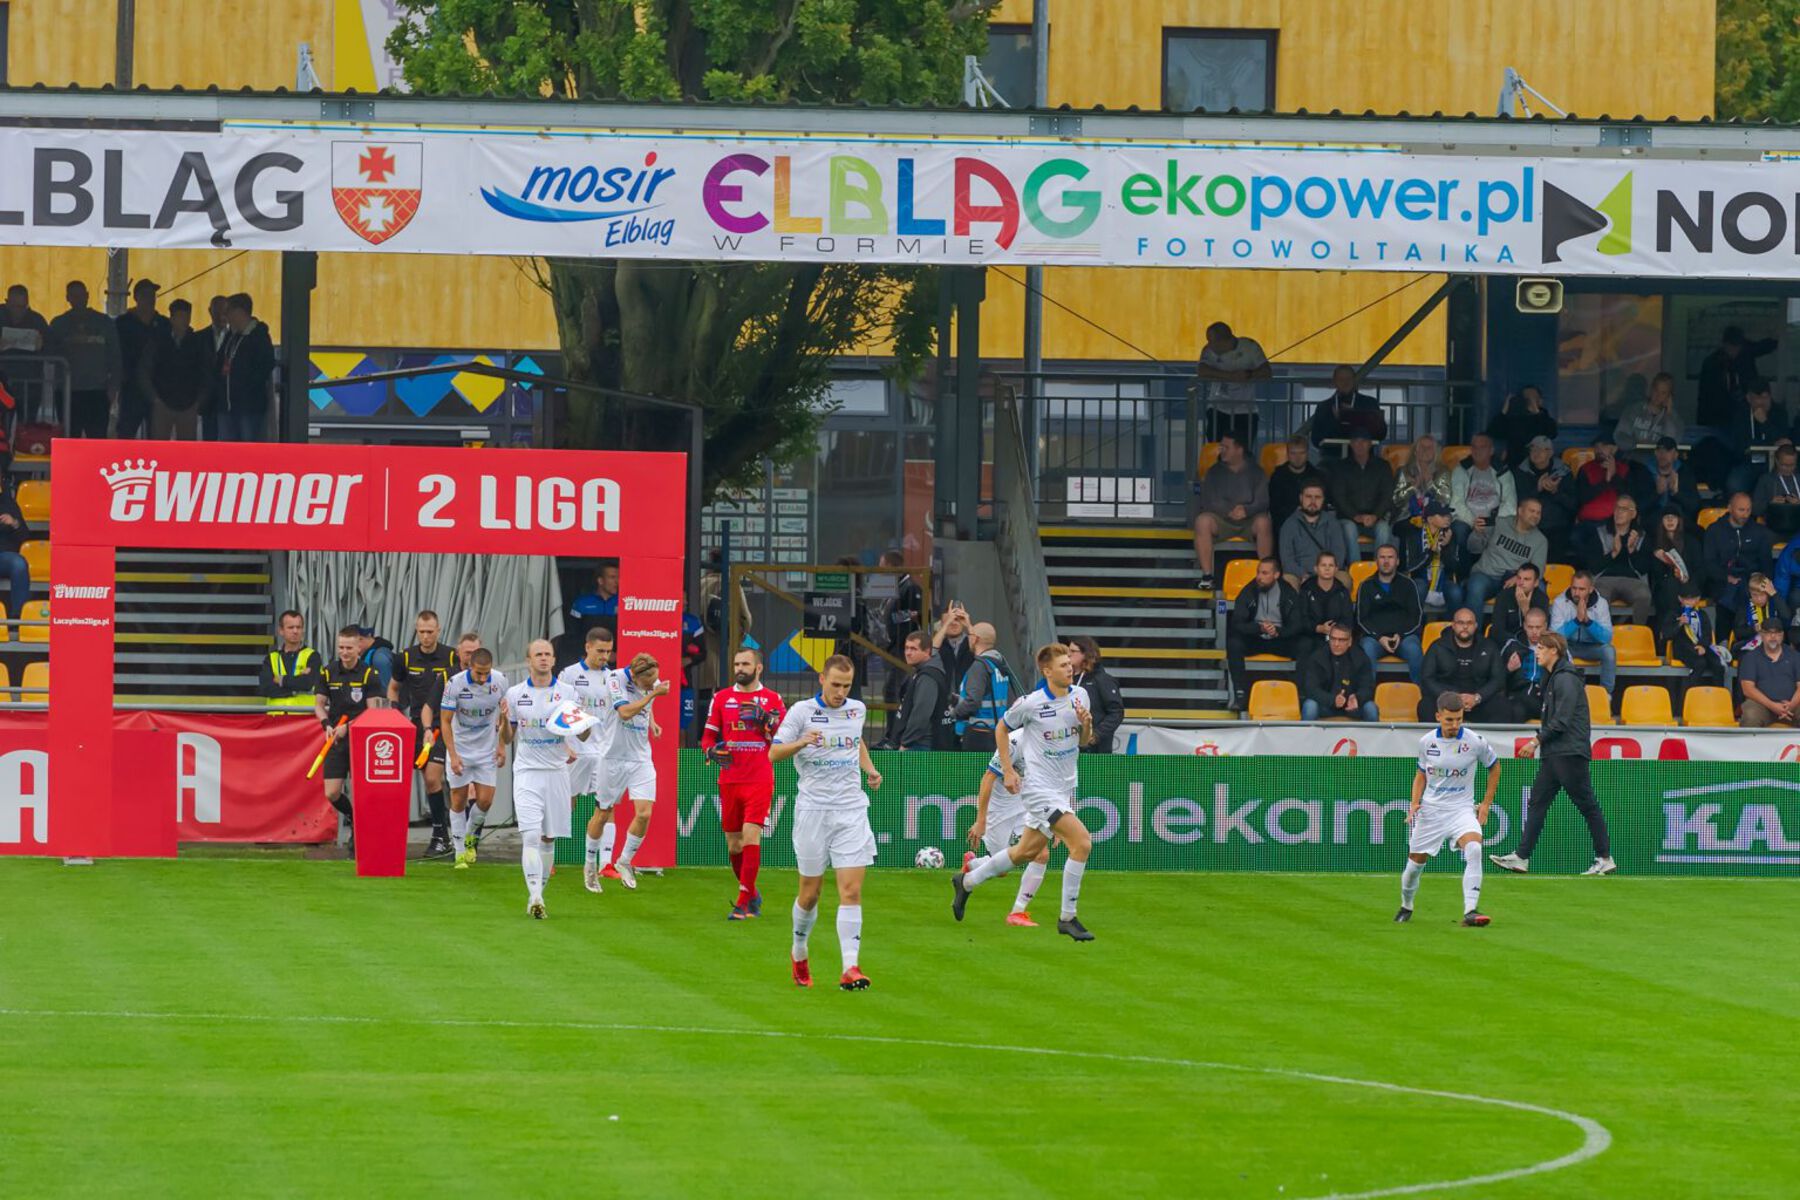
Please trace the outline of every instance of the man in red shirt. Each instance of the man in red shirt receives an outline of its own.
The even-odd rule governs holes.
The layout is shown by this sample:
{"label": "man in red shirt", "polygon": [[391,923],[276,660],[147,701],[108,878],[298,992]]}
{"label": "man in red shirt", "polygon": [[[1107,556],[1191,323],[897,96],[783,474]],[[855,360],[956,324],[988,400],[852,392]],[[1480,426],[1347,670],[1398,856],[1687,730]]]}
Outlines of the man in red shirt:
{"label": "man in red shirt", "polygon": [[763,660],[760,651],[743,647],[733,658],[734,685],[714,695],[700,743],[709,760],[721,766],[719,789],[722,824],[733,870],[740,883],[729,920],[742,920],[760,915],[761,897],[755,886],[760,864],[760,841],[770,808],[774,781],[768,747],[786,712],[780,695],[762,685]]}

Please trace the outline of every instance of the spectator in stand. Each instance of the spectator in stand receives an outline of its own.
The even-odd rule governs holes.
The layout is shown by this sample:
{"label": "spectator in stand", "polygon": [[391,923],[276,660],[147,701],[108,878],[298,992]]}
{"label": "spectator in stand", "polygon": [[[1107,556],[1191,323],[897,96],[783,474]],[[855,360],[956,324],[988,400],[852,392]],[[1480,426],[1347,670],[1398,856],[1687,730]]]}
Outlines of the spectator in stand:
{"label": "spectator in stand", "polygon": [[962,680],[952,712],[963,750],[992,753],[995,742],[995,732],[1002,716],[1023,691],[1018,678],[997,648],[997,631],[991,623],[982,622],[969,625],[968,641],[974,657]]}
{"label": "spectator in stand", "polygon": [[1720,345],[1703,360],[1698,376],[1697,411],[1705,422],[1730,426],[1743,407],[1751,382],[1760,376],[1756,359],[1774,351],[1778,345],[1774,339],[1763,339],[1753,342],[1748,341],[1740,327],[1733,325],[1722,330]]}
{"label": "spectator in stand", "polygon": [[1790,540],[1800,529],[1800,476],[1796,476],[1796,464],[1800,454],[1791,443],[1780,446],[1773,454],[1773,468],[1759,479],[1752,494],[1753,514],[1767,526],[1773,536],[1784,541]]}
{"label": "spectator in stand", "polygon": [[1425,653],[1419,683],[1423,694],[1419,704],[1419,720],[1431,722],[1436,711],[1436,696],[1450,691],[1461,695],[1466,711],[1473,711],[1482,722],[1507,723],[1512,717],[1506,698],[1506,674],[1499,646],[1479,635],[1477,616],[1469,607],[1456,610],[1449,630],[1437,638]]}
{"label": "spectator in stand", "polygon": [[1706,560],[1701,538],[1678,511],[1665,510],[1658,515],[1650,538],[1652,599],[1658,620],[1666,622],[1679,606],[1678,595],[1681,588],[1691,585],[1699,595],[1706,595]]}
{"label": "spectator in stand", "polygon": [[1321,647],[1330,626],[1340,625],[1353,630],[1355,621],[1355,606],[1345,577],[1340,573],[1338,561],[1332,553],[1321,553],[1315,560],[1313,574],[1302,582],[1298,590],[1299,606],[1298,624],[1307,634],[1309,654]]}
{"label": "spectator in stand", "polygon": [[0,307],[0,352],[35,354],[43,352],[50,340],[50,325],[43,316],[31,308],[29,292],[25,285],[15,284],[8,288],[4,305]]}
{"label": "spectator in stand", "polygon": [[259,694],[267,699],[267,711],[296,713],[307,716],[314,715],[314,698],[324,662],[315,650],[306,645],[304,616],[299,612],[291,609],[281,613],[278,619],[278,636],[276,645],[265,658],[260,668]]}
{"label": "spectator in stand", "polygon": [[1082,748],[1082,753],[1112,753],[1115,734],[1125,717],[1125,706],[1118,683],[1104,668],[1100,649],[1093,638],[1084,635],[1070,638],[1067,643],[1075,677],[1073,683],[1087,690],[1094,733],[1093,744]]}
{"label": "spectator in stand", "polygon": [[933,654],[930,636],[921,629],[907,633],[903,646],[903,656],[909,668],[900,691],[896,717],[889,726],[884,744],[889,750],[946,750],[955,748],[954,724],[946,716],[951,692],[943,661]]}
{"label": "spectator in stand", "polygon": [[385,698],[393,675],[395,652],[392,642],[376,635],[373,624],[360,624],[358,628],[357,646],[358,656],[357,665],[373,667],[380,684],[380,698]]}
{"label": "spectator in stand", "polygon": [[196,440],[198,432],[198,409],[209,386],[210,361],[203,333],[191,329],[191,303],[178,299],[169,304],[167,328],[161,337],[144,350],[140,363],[140,385],[151,397],[150,436],[156,439]]}
{"label": "spectator in stand", "polygon": [[268,326],[254,317],[252,297],[238,292],[227,299],[226,314],[230,331],[225,341],[218,365],[221,381],[219,424],[221,440],[264,441],[270,397],[270,381],[275,362]]}
{"label": "spectator in stand", "polygon": [[1550,602],[1542,583],[1540,566],[1533,562],[1524,562],[1514,569],[1510,584],[1498,593],[1487,628],[1486,636],[1498,645],[1519,638],[1523,630],[1524,616],[1534,609],[1549,610]]}
{"label": "spectator in stand", "polygon": [[1594,457],[1576,472],[1576,523],[1602,524],[1612,519],[1617,499],[1622,494],[1636,495],[1639,490],[1652,491],[1646,470],[1631,461],[1628,448],[1621,448],[1610,434],[1601,434],[1593,440]]}
{"label": "spectator in stand", "polygon": [[1774,565],[1772,581],[1778,594],[1794,609],[1800,610],[1800,536],[1789,540],[1783,552]]}
{"label": "spectator in stand", "polygon": [[1782,406],[1775,401],[1769,380],[1755,379],[1748,383],[1743,402],[1734,412],[1727,426],[1729,449],[1733,460],[1726,482],[1727,491],[1751,491],[1764,470],[1762,464],[1751,457],[1754,451],[1775,446],[1791,438],[1794,431]]}
{"label": "spectator in stand", "polygon": [[933,650],[943,665],[951,697],[957,693],[975,657],[975,651],[970,640],[971,621],[965,607],[959,601],[951,600],[944,613],[937,622],[933,632]]}
{"label": "spectator in stand", "polygon": [[1598,660],[1600,665],[1600,684],[1610,695],[1616,681],[1616,653],[1612,643],[1612,619],[1607,601],[1595,591],[1592,573],[1582,570],[1575,573],[1569,589],[1553,600],[1550,616],[1551,629],[1567,641],[1571,655]]}
{"label": "spectator in stand", "polygon": [[208,353],[208,387],[200,408],[202,436],[205,441],[219,441],[219,415],[223,405],[222,395],[224,382],[220,367],[226,342],[231,332],[227,316],[227,296],[216,295],[210,299],[208,311],[209,325],[203,332],[203,343]]}
{"label": "spectator in stand", "polygon": [[1312,483],[1327,485],[1327,477],[1321,469],[1309,461],[1307,443],[1304,436],[1296,434],[1288,439],[1286,446],[1286,460],[1273,471],[1268,480],[1269,501],[1272,525],[1278,532],[1288,519],[1300,507],[1300,492],[1303,487]]}
{"label": "spectator in stand", "polygon": [[1614,438],[1629,450],[1651,445],[1663,438],[1679,439],[1686,428],[1675,410],[1675,384],[1673,376],[1667,372],[1660,372],[1652,378],[1648,395],[1642,402],[1630,405],[1621,411],[1614,430]]}
{"label": "spectator in stand", "polygon": [[1515,482],[1511,473],[1495,466],[1493,439],[1483,432],[1472,437],[1469,455],[1451,471],[1451,509],[1459,542],[1467,540],[1470,534],[1511,518],[1516,511]]}
{"label": "spectator in stand", "polygon": [[1544,533],[1554,557],[1548,561],[1566,561],[1576,508],[1577,484],[1568,468],[1555,453],[1554,446],[1548,437],[1539,436],[1528,442],[1525,460],[1514,469],[1516,499],[1535,498],[1541,503],[1540,530]]}
{"label": "spectator in stand", "polygon": [[116,319],[121,358],[122,383],[119,402],[117,437],[136,438],[146,435],[152,414],[152,391],[145,368],[146,361],[153,357],[157,345],[168,337],[170,323],[156,308],[159,285],[148,279],[139,279],[132,288],[133,306]]}
{"label": "spectator in stand", "polygon": [[0,574],[9,584],[7,615],[14,620],[19,619],[25,605],[30,599],[31,578],[27,561],[20,552],[22,545],[32,537],[32,533],[16,501],[11,477],[0,476]]}
{"label": "spectator in stand", "polygon": [[1742,604],[1734,609],[1722,609],[1719,618],[1721,632],[1727,636],[1734,653],[1740,656],[1755,646],[1760,630],[1766,622],[1773,621],[1785,627],[1792,622],[1793,610],[1777,595],[1771,577],[1761,573],[1754,573],[1748,579]]}
{"label": "spectator in stand", "polygon": [[1725,516],[1713,522],[1705,532],[1703,542],[1708,583],[1713,589],[1713,598],[1722,609],[1732,611],[1743,605],[1746,582],[1751,574],[1771,572],[1773,559],[1773,541],[1767,528],[1753,521],[1751,496],[1740,492],[1731,496]]}
{"label": "spectator in stand", "polygon": [[1279,561],[1265,555],[1259,562],[1255,578],[1241,590],[1232,607],[1227,620],[1227,662],[1232,692],[1232,707],[1240,712],[1247,708],[1248,685],[1245,659],[1252,654],[1272,654],[1298,659],[1313,647],[1299,621],[1298,591],[1281,576]]}
{"label": "spectator in stand", "polygon": [[1376,546],[1392,542],[1391,531],[1386,518],[1394,486],[1392,469],[1384,458],[1374,453],[1372,440],[1365,431],[1352,431],[1349,457],[1332,462],[1328,470],[1328,494],[1332,505],[1345,525],[1346,541],[1354,557],[1338,565],[1345,567],[1361,559],[1360,536],[1367,534]]}
{"label": "spectator in stand", "polygon": [[1389,518],[1395,538],[1403,541],[1408,531],[1402,527],[1410,524],[1414,532],[1420,527],[1426,505],[1434,500],[1448,507],[1451,501],[1451,477],[1440,463],[1440,448],[1436,438],[1428,433],[1414,440],[1409,461],[1397,474]]}
{"label": "spectator in stand", "polygon": [[1510,718],[1518,723],[1541,719],[1548,672],[1537,660],[1536,651],[1549,627],[1546,609],[1534,607],[1524,613],[1519,632],[1502,643],[1500,654],[1502,665],[1507,674],[1506,695]]}
{"label": "spectator in stand", "polygon": [[1272,378],[1272,371],[1266,354],[1255,340],[1235,335],[1227,323],[1215,322],[1206,329],[1206,343],[1199,356],[1197,372],[1206,406],[1204,436],[1206,441],[1221,441],[1228,434],[1234,435],[1244,447],[1256,442],[1259,421],[1256,411],[1255,382]]}
{"label": "spectator in stand", "polygon": [[1740,724],[1747,728],[1762,728],[1778,722],[1792,726],[1800,722],[1800,653],[1785,645],[1786,631],[1780,623],[1772,620],[1763,625],[1759,646],[1755,652],[1745,655],[1740,665],[1740,681],[1743,697]]}
{"label": "spectator in stand", "polygon": [[1403,570],[1417,585],[1423,609],[1428,612],[1452,612],[1463,605],[1464,590],[1463,581],[1467,573],[1466,560],[1452,524],[1452,511],[1446,506],[1434,500],[1428,503],[1423,513],[1422,526],[1416,533],[1410,534],[1402,548],[1405,552]]}
{"label": "spectator in stand", "polygon": [[1539,437],[1553,441],[1558,431],[1558,424],[1546,407],[1541,389],[1535,384],[1525,384],[1519,391],[1509,395],[1487,429],[1487,433],[1496,445],[1506,467],[1516,470],[1526,459],[1530,443]]}
{"label": "spectator in stand", "polygon": [[1375,677],[1373,664],[1361,648],[1356,646],[1351,627],[1333,624],[1328,631],[1324,646],[1303,659],[1299,673],[1302,719],[1309,721],[1340,717],[1352,720],[1375,721],[1379,719],[1378,707],[1374,701]]}
{"label": "spectator in stand", "polygon": [[1313,573],[1315,561],[1320,554],[1331,554],[1339,561],[1352,561],[1342,522],[1325,507],[1325,488],[1323,483],[1315,482],[1306,485],[1301,492],[1299,510],[1291,515],[1281,527],[1279,543],[1279,557],[1289,583],[1298,587],[1299,582]]}
{"label": "spectator in stand", "polygon": [[1623,603],[1630,603],[1633,623],[1646,624],[1651,620],[1652,600],[1650,580],[1654,560],[1644,533],[1639,525],[1637,503],[1628,495],[1622,495],[1616,500],[1613,520],[1602,526],[1584,526],[1577,533],[1577,562],[1593,573],[1597,591],[1616,609]]}
{"label": "spectator in stand", "polygon": [[1333,372],[1333,393],[1319,403],[1311,419],[1311,437],[1313,445],[1322,447],[1327,440],[1342,440],[1357,432],[1365,433],[1375,441],[1385,440],[1387,434],[1387,426],[1378,398],[1359,392],[1356,370],[1347,365],[1339,365]]}
{"label": "spectator in stand", "polygon": [[66,286],[69,308],[50,323],[49,352],[67,360],[70,392],[70,436],[100,438],[107,437],[112,408],[118,401],[122,379],[121,354],[115,322],[89,307],[89,296],[86,284],[74,280]]}
{"label": "spectator in stand", "polygon": [[1701,506],[1697,474],[1687,468],[1674,438],[1665,436],[1657,442],[1654,450],[1653,487],[1646,516],[1654,516],[1668,510],[1674,510],[1690,521],[1696,517]]}
{"label": "spectator in stand", "polygon": [[1685,580],[1677,586],[1678,606],[1665,622],[1661,631],[1670,658],[1688,668],[1688,675],[1683,685],[1682,694],[1691,686],[1723,686],[1730,657],[1729,649],[1719,642],[1712,612],[1702,606],[1702,591],[1692,580]]}
{"label": "spectator in stand", "polygon": [[1268,558],[1273,552],[1273,532],[1269,514],[1268,482],[1259,467],[1249,461],[1244,443],[1229,433],[1219,439],[1219,458],[1199,484],[1199,513],[1195,521],[1195,547],[1200,573],[1199,587],[1204,590],[1214,587],[1215,565],[1214,544],[1216,540],[1253,540],[1259,558]]}
{"label": "spectator in stand", "polygon": [[1419,680],[1423,656],[1419,636],[1422,620],[1420,597],[1412,579],[1399,571],[1400,562],[1398,548],[1385,544],[1376,551],[1376,573],[1363,581],[1356,595],[1357,626],[1362,638],[1362,649],[1371,662],[1378,664],[1383,655],[1396,655],[1406,663],[1409,679]]}
{"label": "spectator in stand", "polygon": [[1502,588],[1514,586],[1513,575],[1524,564],[1542,564],[1548,562],[1549,548],[1547,539],[1538,528],[1543,505],[1533,497],[1527,497],[1519,502],[1511,521],[1471,535],[1469,552],[1479,554],[1469,572],[1466,590],[1467,606],[1480,613],[1490,596]]}

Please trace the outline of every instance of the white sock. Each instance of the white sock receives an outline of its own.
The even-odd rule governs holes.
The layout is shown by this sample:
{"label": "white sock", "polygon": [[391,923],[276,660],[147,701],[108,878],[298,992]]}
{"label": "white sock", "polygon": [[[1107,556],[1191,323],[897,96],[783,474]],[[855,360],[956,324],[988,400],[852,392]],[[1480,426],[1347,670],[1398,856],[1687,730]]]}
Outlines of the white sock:
{"label": "white sock", "polygon": [[539,838],[534,830],[527,830],[522,833],[521,844],[521,855],[522,867],[528,889],[528,894],[531,901],[541,901],[543,893],[543,860],[538,850]]}
{"label": "white sock", "polygon": [[1425,865],[1409,857],[1406,861],[1402,876],[1401,887],[1402,907],[1408,909],[1413,907]]}
{"label": "white sock", "polygon": [[609,865],[616,839],[617,828],[613,821],[610,809],[606,813],[600,840],[599,860],[602,866]]}
{"label": "white sock", "polygon": [[546,880],[550,877],[554,864],[556,844],[554,840],[540,841],[540,850],[542,865],[542,877]]}
{"label": "white sock", "polygon": [[1086,866],[1085,862],[1070,859],[1065,864],[1062,877],[1062,919],[1067,920],[1075,918],[1082,877]]}
{"label": "white sock", "polygon": [[601,838],[593,836],[587,836],[585,840],[585,859],[586,865],[592,867],[598,864],[601,851]]}
{"label": "white sock", "polygon": [[1008,852],[1004,851],[977,861],[965,875],[964,887],[971,890],[989,880],[1005,874],[1013,869],[1014,864]]}
{"label": "white sock", "polygon": [[1477,910],[1483,879],[1483,845],[1479,842],[1469,842],[1462,850],[1465,866],[1463,876],[1463,889],[1466,913]]}
{"label": "white sock", "polygon": [[860,905],[840,905],[837,914],[837,928],[843,964],[845,971],[858,965],[862,924],[862,910]]}
{"label": "white sock", "polygon": [[484,825],[487,814],[487,810],[471,802],[472,806],[464,810],[467,824],[467,831],[466,836],[475,836],[478,840]]}
{"label": "white sock", "polygon": [[1041,885],[1047,873],[1047,864],[1034,860],[1025,867],[1013,908],[1014,912],[1021,913],[1025,912]]}
{"label": "white sock", "polygon": [[619,865],[630,866],[633,862],[637,851],[644,841],[644,837],[627,833],[624,848],[617,861]]}
{"label": "white sock", "polygon": [[817,919],[817,907],[810,910],[803,909],[796,900],[792,910],[793,939],[792,946],[792,957],[795,962],[804,961],[808,958],[808,939]]}
{"label": "white sock", "polygon": [[460,843],[466,835],[468,820],[468,814],[466,809],[460,811],[451,809],[449,816],[452,837],[456,842]]}

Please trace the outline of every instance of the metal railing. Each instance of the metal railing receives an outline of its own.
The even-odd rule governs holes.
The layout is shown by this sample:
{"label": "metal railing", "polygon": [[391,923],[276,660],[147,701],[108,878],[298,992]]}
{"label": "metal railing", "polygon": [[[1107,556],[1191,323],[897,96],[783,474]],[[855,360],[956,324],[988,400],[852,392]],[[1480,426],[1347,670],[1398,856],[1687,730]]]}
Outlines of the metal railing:
{"label": "metal railing", "polygon": [[0,410],[0,426],[16,453],[16,435],[18,426],[50,419],[65,433],[70,427],[70,371],[67,359],[56,355],[7,352],[0,355],[0,375],[17,405],[11,410]]}

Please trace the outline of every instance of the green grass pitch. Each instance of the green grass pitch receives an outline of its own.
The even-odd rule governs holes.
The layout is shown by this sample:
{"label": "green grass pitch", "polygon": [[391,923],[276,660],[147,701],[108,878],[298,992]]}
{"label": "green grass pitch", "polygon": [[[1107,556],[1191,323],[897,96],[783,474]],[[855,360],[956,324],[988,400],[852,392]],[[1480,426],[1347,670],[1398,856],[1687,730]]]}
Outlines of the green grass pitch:
{"label": "green grass pitch", "polygon": [[[517,864],[496,862],[467,873],[419,863],[404,881],[357,881],[347,863],[205,858],[73,868],[20,860],[0,866],[0,1196],[398,1195],[903,1196],[1308,1197],[1367,1194],[1519,1170],[1593,1149],[1591,1132],[1535,1111],[1364,1085],[1393,1084],[1558,1109],[1604,1126],[1611,1146],[1572,1166],[1470,1186],[1403,1193],[1481,1197],[1791,1197],[1800,1192],[1800,1054],[1795,1051],[1800,952],[1792,881],[1487,878],[1488,930],[1461,929],[1457,874],[1428,873],[1414,924],[1395,927],[1396,879],[1359,876],[1089,874],[1082,908],[1095,944],[1002,926],[1011,881],[977,892],[964,925],[951,922],[945,873],[875,871],[865,889],[867,993],[840,993],[831,898],[812,940],[817,989],[801,993],[787,979],[791,875],[769,872],[762,921],[725,922],[726,873],[694,868],[590,897],[566,867],[549,885],[549,921],[528,921]],[[1053,871],[1036,911],[1051,918],[1059,877]]]}

